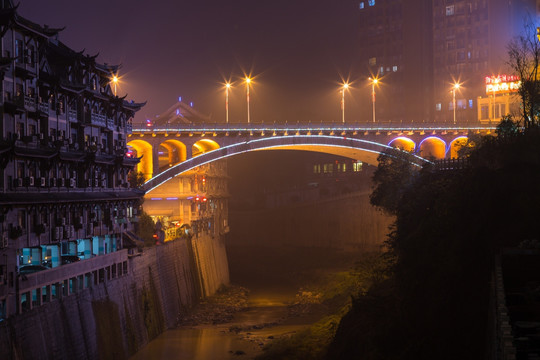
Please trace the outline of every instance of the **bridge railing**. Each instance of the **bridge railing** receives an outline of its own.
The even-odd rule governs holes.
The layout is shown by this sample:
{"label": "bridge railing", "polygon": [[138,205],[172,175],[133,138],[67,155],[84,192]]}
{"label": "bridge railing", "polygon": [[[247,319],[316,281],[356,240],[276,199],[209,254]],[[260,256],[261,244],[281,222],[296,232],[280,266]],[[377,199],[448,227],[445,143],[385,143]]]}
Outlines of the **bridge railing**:
{"label": "bridge railing", "polygon": [[468,158],[452,158],[450,159],[443,159],[434,161],[434,167],[436,171],[447,171],[462,170],[469,167],[470,163],[470,162]]}
{"label": "bridge railing", "polygon": [[402,123],[371,123],[359,122],[351,123],[322,122],[318,123],[231,123],[227,124],[219,123],[173,124],[149,126],[137,124],[133,124],[132,131],[142,133],[165,132],[248,132],[269,132],[269,136],[274,131],[284,132],[288,130],[292,134],[296,131],[309,131],[313,132],[322,131],[382,131],[423,131],[427,132],[432,131],[489,131],[493,131],[497,128],[493,126],[480,125],[478,122],[472,123],[412,123],[408,124]]}

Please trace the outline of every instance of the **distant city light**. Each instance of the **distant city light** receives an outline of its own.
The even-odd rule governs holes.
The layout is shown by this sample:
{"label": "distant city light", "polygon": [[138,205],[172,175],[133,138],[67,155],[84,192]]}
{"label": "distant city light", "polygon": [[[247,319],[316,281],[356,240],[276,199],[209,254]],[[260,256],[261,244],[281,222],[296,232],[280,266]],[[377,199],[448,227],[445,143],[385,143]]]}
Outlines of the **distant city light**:
{"label": "distant city light", "polygon": [[178,98],[179,103],[180,102],[182,102],[182,98],[180,95]]}

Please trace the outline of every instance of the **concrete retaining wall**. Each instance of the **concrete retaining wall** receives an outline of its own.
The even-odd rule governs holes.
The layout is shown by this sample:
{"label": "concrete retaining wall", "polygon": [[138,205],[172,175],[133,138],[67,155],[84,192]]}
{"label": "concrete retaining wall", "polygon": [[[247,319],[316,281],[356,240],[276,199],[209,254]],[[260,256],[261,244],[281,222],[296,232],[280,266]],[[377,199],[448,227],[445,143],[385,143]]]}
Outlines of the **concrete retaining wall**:
{"label": "concrete retaining wall", "polygon": [[152,248],[129,258],[127,274],[35,308],[0,323],[0,359],[125,359],[168,328],[174,327],[181,316],[201,297],[213,294],[221,285],[229,282],[228,264],[224,245],[220,240],[205,235],[191,240],[177,240]]}
{"label": "concrete retaining wall", "polygon": [[229,215],[231,230],[229,241],[231,245],[249,244],[250,245],[315,247],[343,249],[367,249],[381,245],[386,239],[393,218],[386,215],[371,205],[369,201],[369,191],[361,191],[318,201],[263,210],[255,212],[249,211],[242,212],[229,210]]}

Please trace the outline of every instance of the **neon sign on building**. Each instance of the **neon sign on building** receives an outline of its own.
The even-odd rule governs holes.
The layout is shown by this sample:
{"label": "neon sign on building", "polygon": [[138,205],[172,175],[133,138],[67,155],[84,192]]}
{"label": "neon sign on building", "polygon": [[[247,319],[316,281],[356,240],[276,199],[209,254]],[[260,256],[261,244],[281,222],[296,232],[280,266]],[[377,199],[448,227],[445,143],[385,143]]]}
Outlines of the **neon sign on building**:
{"label": "neon sign on building", "polygon": [[499,75],[495,76],[491,76],[485,77],[486,89],[486,94],[499,94],[517,92],[520,86],[521,86],[521,82],[517,76],[513,75]]}

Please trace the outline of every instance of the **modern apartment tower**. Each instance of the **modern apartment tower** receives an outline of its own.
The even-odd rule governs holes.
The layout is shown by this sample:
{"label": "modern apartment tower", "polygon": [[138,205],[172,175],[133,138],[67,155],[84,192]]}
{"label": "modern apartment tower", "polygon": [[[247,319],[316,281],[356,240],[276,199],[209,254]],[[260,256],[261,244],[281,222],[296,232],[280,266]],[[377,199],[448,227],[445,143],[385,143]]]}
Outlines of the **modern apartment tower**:
{"label": "modern apartment tower", "polygon": [[[367,0],[359,2],[359,68],[368,85],[368,77],[379,76],[380,86],[377,90],[377,119],[383,122],[428,122],[449,123],[456,122],[477,122],[477,98],[486,94],[485,77],[509,73],[507,63],[507,45],[512,37],[522,32],[524,24],[528,17],[534,19],[536,12],[536,0],[437,0],[433,1],[411,0]],[[364,111],[360,117],[367,122],[371,116],[370,88],[366,85],[362,106]]]}

